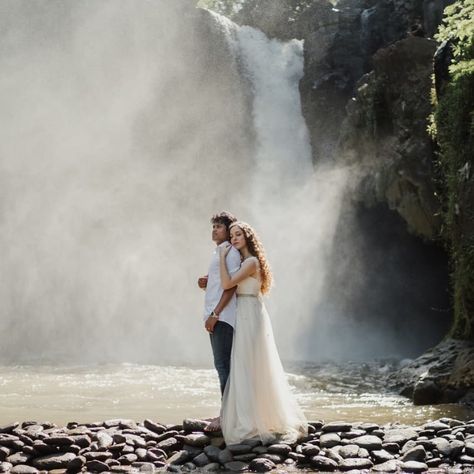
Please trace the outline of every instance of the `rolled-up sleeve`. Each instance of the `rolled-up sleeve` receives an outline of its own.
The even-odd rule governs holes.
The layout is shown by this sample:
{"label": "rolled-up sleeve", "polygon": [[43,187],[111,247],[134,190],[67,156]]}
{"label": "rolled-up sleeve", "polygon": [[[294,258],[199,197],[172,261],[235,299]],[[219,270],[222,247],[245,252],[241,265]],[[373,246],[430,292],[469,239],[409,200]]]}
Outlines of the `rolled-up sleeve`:
{"label": "rolled-up sleeve", "polygon": [[241,260],[240,253],[233,246],[226,257],[226,265],[230,275],[232,275],[236,273],[240,268],[241,264]]}

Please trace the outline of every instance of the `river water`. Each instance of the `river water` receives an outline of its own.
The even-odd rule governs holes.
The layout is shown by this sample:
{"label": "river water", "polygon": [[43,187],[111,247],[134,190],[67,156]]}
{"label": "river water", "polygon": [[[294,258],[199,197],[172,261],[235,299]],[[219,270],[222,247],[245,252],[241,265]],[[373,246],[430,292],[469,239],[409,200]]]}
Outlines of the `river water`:
{"label": "river water", "polygon": [[[0,424],[25,420],[48,421],[63,424],[69,421],[89,422],[117,418],[126,418],[138,421],[149,418],[165,423],[179,423],[185,418],[204,418],[214,416],[218,413],[220,400],[215,369],[204,367],[168,366],[128,364],[109,364],[92,366],[0,366]],[[380,423],[397,422],[416,425],[445,416],[468,419],[474,415],[458,405],[444,405],[415,407],[408,399],[386,391],[384,387],[384,378],[391,371],[388,363],[360,364],[348,364],[343,365],[325,364],[286,364],[289,368],[288,377],[297,398],[309,420],[343,421],[367,421]]]}

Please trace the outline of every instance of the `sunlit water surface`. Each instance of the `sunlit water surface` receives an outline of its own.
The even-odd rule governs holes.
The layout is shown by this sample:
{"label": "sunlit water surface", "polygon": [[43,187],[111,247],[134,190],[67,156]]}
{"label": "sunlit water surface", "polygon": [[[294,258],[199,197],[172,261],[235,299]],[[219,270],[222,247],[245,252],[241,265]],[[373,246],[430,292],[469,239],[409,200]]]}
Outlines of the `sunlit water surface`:
{"label": "sunlit water surface", "polygon": [[[114,364],[82,367],[32,366],[0,366],[0,423],[29,420],[48,421],[63,424],[69,421],[87,422],[118,418],[127,418],[139,421],[149,418],[165,423],[177,423],[188,417],[201,418],[215,416],[219,410],[220,398],[215,370],[210,368],[124,364]],[[348,366],[342,371],[336,366],[287,365],[289,379],[295,394],[309,420],[323,420],[368,421],[380,423],[397,422],[415,425],[444,416],[451,416],[463,419],[472,418],[472,413],[457,405],[443,405],[416,407],[406,398],[385,391],[382,386],[385,367]]]}

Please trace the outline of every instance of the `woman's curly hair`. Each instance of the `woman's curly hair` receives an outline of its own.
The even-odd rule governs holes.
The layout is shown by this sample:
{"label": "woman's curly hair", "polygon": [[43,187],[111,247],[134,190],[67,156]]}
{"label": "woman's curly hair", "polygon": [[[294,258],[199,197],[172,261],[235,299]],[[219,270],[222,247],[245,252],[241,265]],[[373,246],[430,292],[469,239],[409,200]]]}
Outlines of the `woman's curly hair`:
{"label": "woman's curly hair", "polygon": [[269,292],[272,285],[272,275],[270,267],[266,258],[263,246],[258,236],[252,227],[248,224],[238,220],[230,225],[229,230],[236,226],[240,228],[243,231],[246,243],[250,254],[258,259],[261,281],[261,291],[264,295]]}

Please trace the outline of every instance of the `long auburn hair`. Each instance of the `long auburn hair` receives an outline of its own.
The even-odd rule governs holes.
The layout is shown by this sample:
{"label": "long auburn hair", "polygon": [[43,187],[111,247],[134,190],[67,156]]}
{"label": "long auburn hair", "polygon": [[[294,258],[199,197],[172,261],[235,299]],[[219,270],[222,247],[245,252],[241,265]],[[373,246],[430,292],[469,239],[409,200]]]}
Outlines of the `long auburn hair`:
{"label": "long auburn hair", "polygon": [[258,259],[261,281],[261,291],[264,295],[269,292],[272,285],[272,275],[270,267],[266,258],[263,246],[258,236],[252,227],[248,224],[242,221],[238,221],[231,224],[229,228],[229,232],[234,227],[238,227],[243,231],[247,247],[251,255],[256,257]]}

